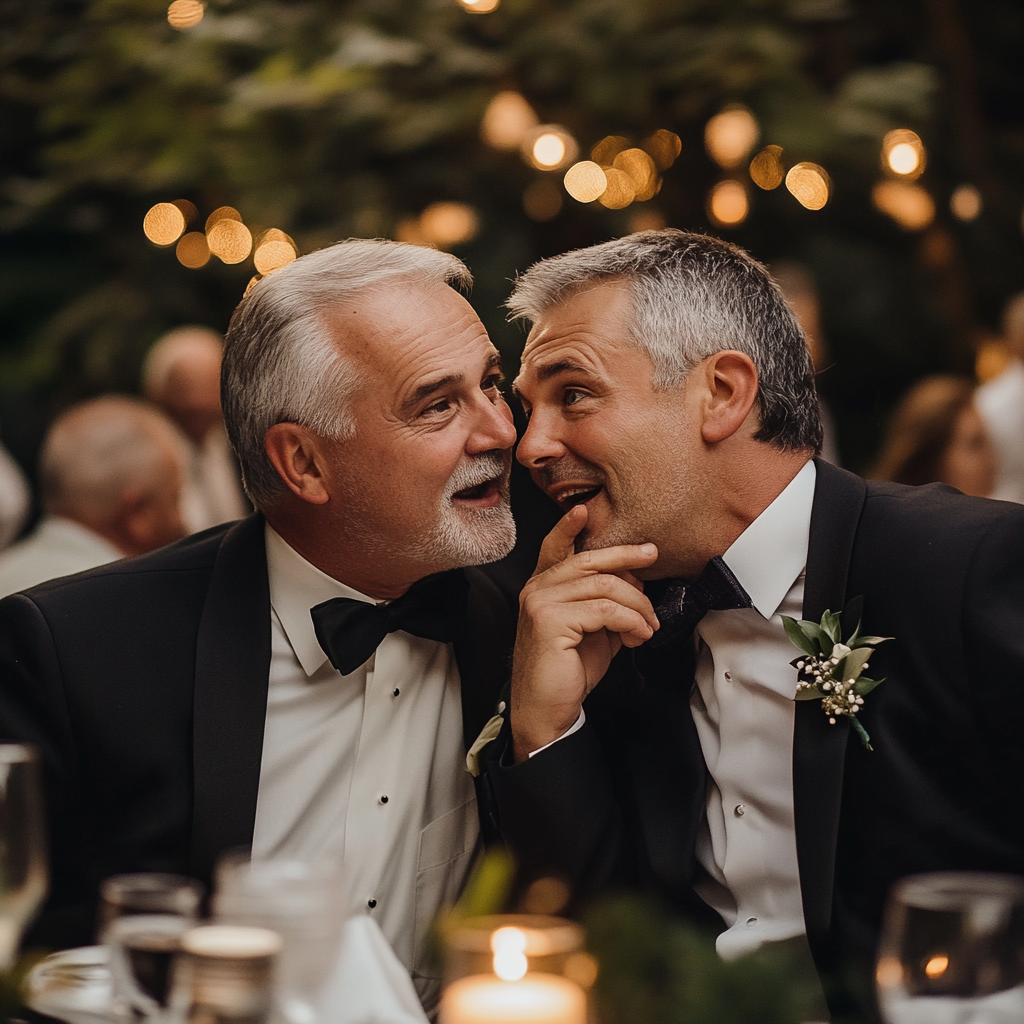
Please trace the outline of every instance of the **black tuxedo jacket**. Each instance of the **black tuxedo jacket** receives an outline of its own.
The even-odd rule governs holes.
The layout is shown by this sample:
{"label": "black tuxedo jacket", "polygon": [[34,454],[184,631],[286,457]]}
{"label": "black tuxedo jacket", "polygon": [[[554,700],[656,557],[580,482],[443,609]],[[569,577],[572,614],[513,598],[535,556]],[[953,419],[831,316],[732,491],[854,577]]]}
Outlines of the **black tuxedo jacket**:
{"label": "black tuxedo jacket", "polygon": [[[872,676],[886,680],[867,697],[862,718],[875,750],[865,751],[845,718],[830,727],[818,701],[797,702],[793,748],[794,808],[799,871],[808,939],[834,1013],[871,1011],[872,964],[884,900],[891,882],[907,874],[944,868],[1024,872],[1024,507],[961,496],[949,488],[874,484],[818,461],[806,574],[803,617],[818,622],[824,610],[841,610],[852,597],[863,595],[865,633],[893,637],[872,658]],[[502,832],[528,877],[551,872],[569,879],[581,901],[614,883],[654,888],[679,909],[719,928],[723,924],[692,890],[697,877],[694,843],[706,799],[707,773],[689,705],[693,676],[692,644],[653,657],[623,650],[586,703],[587,722],[581,730],[521,765],[510,766],[501,736],[487,753],[487,774]]]}
{"label": "black tuxedo jacket", "polygon": [[[257,516],[213,529],[148,555],[52,582],[0,601],[0,737],[34,743],[43,750],[50,835],[52,884],[49,902],[30,938],[52,947],[92,942],[97,883],[115,872],[167,870],[209,880],[216,857],[229,848],[251,845],[261,763],[271,652],[271,614],[262,517]],[[464,737],[467,750],[491,714],[507,675],[513,616],[497,588],[479,570],[466,570],[470,585],[467,630],[454,649],[461,676]]]}

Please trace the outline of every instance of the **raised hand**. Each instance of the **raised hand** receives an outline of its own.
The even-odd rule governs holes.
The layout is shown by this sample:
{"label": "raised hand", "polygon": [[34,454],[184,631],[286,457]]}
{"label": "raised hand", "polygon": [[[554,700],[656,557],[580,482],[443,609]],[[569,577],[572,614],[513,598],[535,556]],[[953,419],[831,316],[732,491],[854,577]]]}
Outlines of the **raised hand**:
{"label": "raised hand", "polygon": [[575,553],[573,542],[588,520],[585,504],[571,508],[543,542],[536,571],[523,589],[513,667],[511,719],[515,760],[524,760],[531,752],[557,739],[576,722],[585,696],[601,681],[612,659],[622,646],[636,647],[650,638],[660,623],[632,570],[646,567],[657,561],[657,548],[652,544],[618,546]]}

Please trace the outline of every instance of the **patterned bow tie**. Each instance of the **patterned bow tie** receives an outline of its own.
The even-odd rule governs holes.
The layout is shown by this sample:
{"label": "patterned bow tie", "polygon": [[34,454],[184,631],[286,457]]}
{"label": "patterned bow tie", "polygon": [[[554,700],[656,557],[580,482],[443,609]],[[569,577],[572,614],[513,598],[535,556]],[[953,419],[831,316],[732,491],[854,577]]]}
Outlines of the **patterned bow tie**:
{"label": "patterned bow tie", "polygon": [[387,604],[376,605],[345,597],[331,599],[312,608],[310,612],[319,644],[337,670],[343,675],[349,674],[369,659],[389,632],[402,631],[442,643],[452,642],[463,627],[468,591],[468,582],[462,570],[454,570],[423,579],[415,584],[401,597]]}
{"label": "patterned bow tie", "polygon": [[647,648],[662,648],[678,640],[688,640],[707,611],[734,609],[750,607],[752,603],[749,596],[721,557],[715,556],[707,564],[698,579],[693,584],[687,584],[677,578],[660,581],[651,587],[650,597],[661,625],[659,630],[643,646]]}

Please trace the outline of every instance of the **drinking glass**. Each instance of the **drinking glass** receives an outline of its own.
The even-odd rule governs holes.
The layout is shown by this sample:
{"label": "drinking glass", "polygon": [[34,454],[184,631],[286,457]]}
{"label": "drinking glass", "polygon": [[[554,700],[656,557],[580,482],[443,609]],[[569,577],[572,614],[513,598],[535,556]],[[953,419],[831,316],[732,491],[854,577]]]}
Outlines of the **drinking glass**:
{"label": "drinking glass", "polygon": [[0,971],[10,968],[24,928],[36,913],[46,894],[48,879],[41,780],[37,755],[34,749],[24,744],[4,743],[0,745]]}
{"label": "drinking glass", "polygon": [[109,947],[115,1017],[124,1020],[159,1018],[168,1005],[172,961],[179,948],[182,935],[197,923],[203,888],[199,882],[183,876],[157,873],[116,875],[101,884],[100,939]]}
{"label": "drinking glass", "polygon": [[897,883],[891,891],[885,915],[875,979],[881,1008],[886,1024],[1020,1024],[1024,1019],[1024,877],[968,872],[944,872],[909,877]]}
{"label": "drinking glass", "polygon": [[346,913],[345,894],[339,865],[333,862],[310,863],[298,860],[283,859],[252,862],[242,855],[232,855],[222,860],[218,867],[213,912],[218,923],[259,926],[277,932],[283,940],[283,948],[277,963],[276,999],[281,1016],[290,1024],[313,1024],[323,989],[337,962]]}

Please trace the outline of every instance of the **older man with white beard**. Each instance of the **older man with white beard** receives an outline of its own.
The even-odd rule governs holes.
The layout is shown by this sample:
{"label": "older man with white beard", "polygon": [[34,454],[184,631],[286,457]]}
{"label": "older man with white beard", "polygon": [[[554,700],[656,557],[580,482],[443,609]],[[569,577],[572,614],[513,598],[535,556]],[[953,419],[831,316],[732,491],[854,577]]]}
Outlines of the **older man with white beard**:
{"label": "older man with white beard", "polygon": [[465,768],[467,749],[497,706],[511,630],[509,612],[496,588],[470,566],[503,558],[516,539],[507,497],[513,420],[500,392],[500,358],[471,307],[453,287],[470,284],[467,268],[449,254],[389,242],[349,241],[304,257],[258,284],[238,306],[226,338],[222,382],[225,422],[257,514],[236,524],[215,528],[149,556],[36,589],[0,604],[0,736],[39,744],[47,772],[54,885],[35,939],[52,944],[88,942],[97,884],[105,875],[132,870],[173,870],[208,879],[217,856],[234,846],[251,846],[254,858],[332,859],[343,863],[353,912],[372,914],[411,973],[426,1007],[436,1001],[440,977],[427,951],[427,930],[438,909],[459,894],[482,833],[473,780]]}

